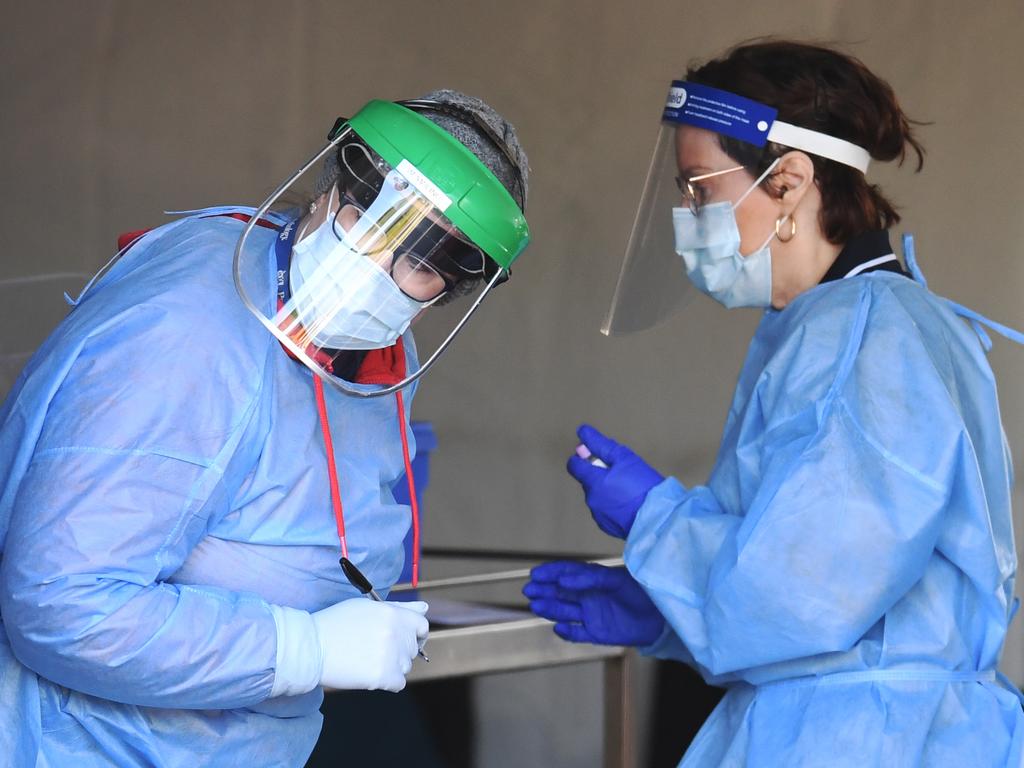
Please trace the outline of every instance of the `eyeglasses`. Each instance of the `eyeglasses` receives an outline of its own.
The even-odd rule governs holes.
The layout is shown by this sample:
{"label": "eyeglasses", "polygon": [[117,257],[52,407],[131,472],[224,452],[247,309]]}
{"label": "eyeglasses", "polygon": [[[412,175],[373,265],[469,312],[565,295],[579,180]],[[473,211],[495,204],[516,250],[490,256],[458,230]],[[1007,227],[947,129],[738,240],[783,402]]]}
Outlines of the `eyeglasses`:
{"label": "eyeglasses", "polygon": [[[384,229],[375,222],[362,224],[359,236],[351,246],[386,270],[401,291],[415,301],[430,302],[450,291],[462,280],[485,277],[486,259],[482,251],[461,236],[456,230],[412,206],[404,215],[400,214],[392,218],[392,226]],[[365,213],[363,202],[347,191],[342,191],[339,209],[334,214],[333,232],[339,241],[347,239]]]}
{"label": "eyeglasses", "polygon": [[402,252],[392,256],[388,271],[390,275],[403,294],[416,301],[431,302],[452,290],[460,280],[437,270],[430,262],[411,252]]}
{"label": "eyeglasses", "polygon": [[[504,157],[513,171],[521,202],[520,209],[525,213],[526,203],[526,185],[523,170],[511,149],[501,136],[477,113],[459,105],[427,99],[412,99],[394,102],[416,112],[431,111],[449,116],[465,124],[474,126]],[[367,208],[375,193],[374,183],[367,183],[366,177],[355,168],[369,162],[369,167],[376,167],[378,175],[384,175],[390,166],[369,147],[359,147],[364,157],[350,155],[350,159],[345,157],[345,147],[339,149],[339,162],[353,174],[362,184],[359,190],[349,190],[353,195],[364,200],[364,204]],[[508,281],[511,272],[507,267],[503,269],[496,262],[474,246],[469,246],[479,252],[483,265],[481,276],[498,284]],[[339,116],[327,137],[332,142],[348,123],[348,118]]]}
{"label": "eyeglasses", "polygon": [[705,187],[700,185],[701,182],[738,171],[745,170],[745,166],[740,165],[735,167],[686,178],[676,176],[675,181],[683,197],[683,201],[694,215],[699,215],[701,208],[709,202],[710,193]]}

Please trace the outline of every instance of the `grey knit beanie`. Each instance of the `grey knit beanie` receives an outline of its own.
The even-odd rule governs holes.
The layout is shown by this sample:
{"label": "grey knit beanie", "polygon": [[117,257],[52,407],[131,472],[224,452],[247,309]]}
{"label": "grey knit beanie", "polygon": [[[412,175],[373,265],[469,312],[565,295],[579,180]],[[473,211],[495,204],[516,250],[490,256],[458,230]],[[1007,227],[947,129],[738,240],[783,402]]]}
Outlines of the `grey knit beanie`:
{"label": "grey knit beanie", "polygon": [[[429,92],[422,98],[456,106],[477,116],[501,139],[515,162],[514,169],[508,159],[477,126],[463,122],[447,114],[425,111],[423,115],[460,141],[499,179],[521,208],[525,208],[528,191],[529,164],[526,154],[519,142],[515,127],[481,99],[448,88]],[[517,179],[517,170],[522,182],[522,190]]]}

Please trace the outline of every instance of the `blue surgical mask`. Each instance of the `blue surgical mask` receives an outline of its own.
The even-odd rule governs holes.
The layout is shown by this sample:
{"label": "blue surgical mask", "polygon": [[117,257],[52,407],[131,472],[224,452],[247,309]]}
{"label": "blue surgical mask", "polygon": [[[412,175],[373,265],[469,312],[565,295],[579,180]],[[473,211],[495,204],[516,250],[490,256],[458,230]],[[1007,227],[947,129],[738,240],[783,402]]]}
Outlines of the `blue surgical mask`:
{"label": "blue surgical mask", "polygon": [[415,316],[431,303],[413,300],[402,292],[384,269],[370,258],[350,247],[350,239],[358,238],[359,234],[339,239],[334,230],[333,216],[328,214],[324,222],[314,231],[293,246],[290,273],[292,295],[300,320],[318,347],[341,350],[363,350],[383,348],[391,345],[407,330]]}
{"label": "blue surgical mask", "polygon": [[688,277],[697,288],[728,308],[747,307],[768,307],[771,303],[771,253],[768,246],[774,236],[773,232],[759,249],[746,256],[740,254],[741,239],[734,211],[772,170],[779,161],[775,160],[735,204],[722,202],[703,205],[696,216],[688,207],[673,208],[673,221],[676,253],[684,260]]}

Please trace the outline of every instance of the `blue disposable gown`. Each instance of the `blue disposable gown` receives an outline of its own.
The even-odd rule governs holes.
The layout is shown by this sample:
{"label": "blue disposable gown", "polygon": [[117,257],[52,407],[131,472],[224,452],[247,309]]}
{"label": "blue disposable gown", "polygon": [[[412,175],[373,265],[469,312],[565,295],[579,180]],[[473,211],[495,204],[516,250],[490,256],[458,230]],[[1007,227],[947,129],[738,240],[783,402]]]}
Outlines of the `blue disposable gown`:
{"label": "blue disposable gown", "polygon": [[[89,291],[28,364],[0,414],[0,743],[0,762],[17,766],[302,766],[320,733],[322,691],[268,700],[275,673],[276,632],[269,602],[314,611],[356,595],[338,566],[339,542],[329,497],[326,461],[310,371],[291,359],[239,300],[232,282],[232,254],[244,224],[232,217],[201,215],[179,220],[148,233]],[[404,471],[395,398],[358,399],[326,390],[351,557],[375,585],[392,585],[400,574],[410,509],[395,503],[389,487]],[[269,314],[274,300],[273,230],[255,227],[246,246],[266,255],[264,272],[247,275],[249,295],[265,295]],[[417,365],[407,337],[407,364]]]}
{"label": "blue disposable gown", "polygon": [[995,382],[977,337],[942,301],[916,282],[894,273],[877,272],[814,287],[781,311],[768,310],[753,338],[731,406],[717,460],[707,485],[688,489],[670,478],[650,492],[627,539],[625,563],[667,618],[668,630],[649,652],[691,663],[710,682],[729,688],[681,762],[682,766],[1020,766],[1024,760],[1024,716],[1016,694],[998,682],[995,671],[1013,608],[1015,560],[1010,507],[1011,465],[999,414]]}

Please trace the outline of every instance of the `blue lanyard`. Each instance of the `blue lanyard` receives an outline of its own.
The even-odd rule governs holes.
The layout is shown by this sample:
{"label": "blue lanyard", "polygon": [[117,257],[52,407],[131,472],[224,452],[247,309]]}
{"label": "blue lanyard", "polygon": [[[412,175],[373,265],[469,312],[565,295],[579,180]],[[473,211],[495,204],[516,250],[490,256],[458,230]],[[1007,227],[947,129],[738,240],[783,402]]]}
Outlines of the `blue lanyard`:
{"label": "blue lanyard", "polygon": [[[985,317],[979,313],[944,297],[939,297],[959,316],[969,321],[986,352],[990,351],[993,345],[992,341],[985,328],[995,331],[1006,338],[1024,346],[1024,334]],[[917,263],[915,253],[913,238],[912,234],[903,234],[903,243],[904,259],[914,279],[927,289],[927,282]]]}
{"label": "blue lanyard", "polygon": [[299,219],[294,219],[285,224],[275,240],[275,250],[277,266],[276,284],[279,302],[283,305],[290,299],[290,283],[289,270],[291,253],[296,237]]}

